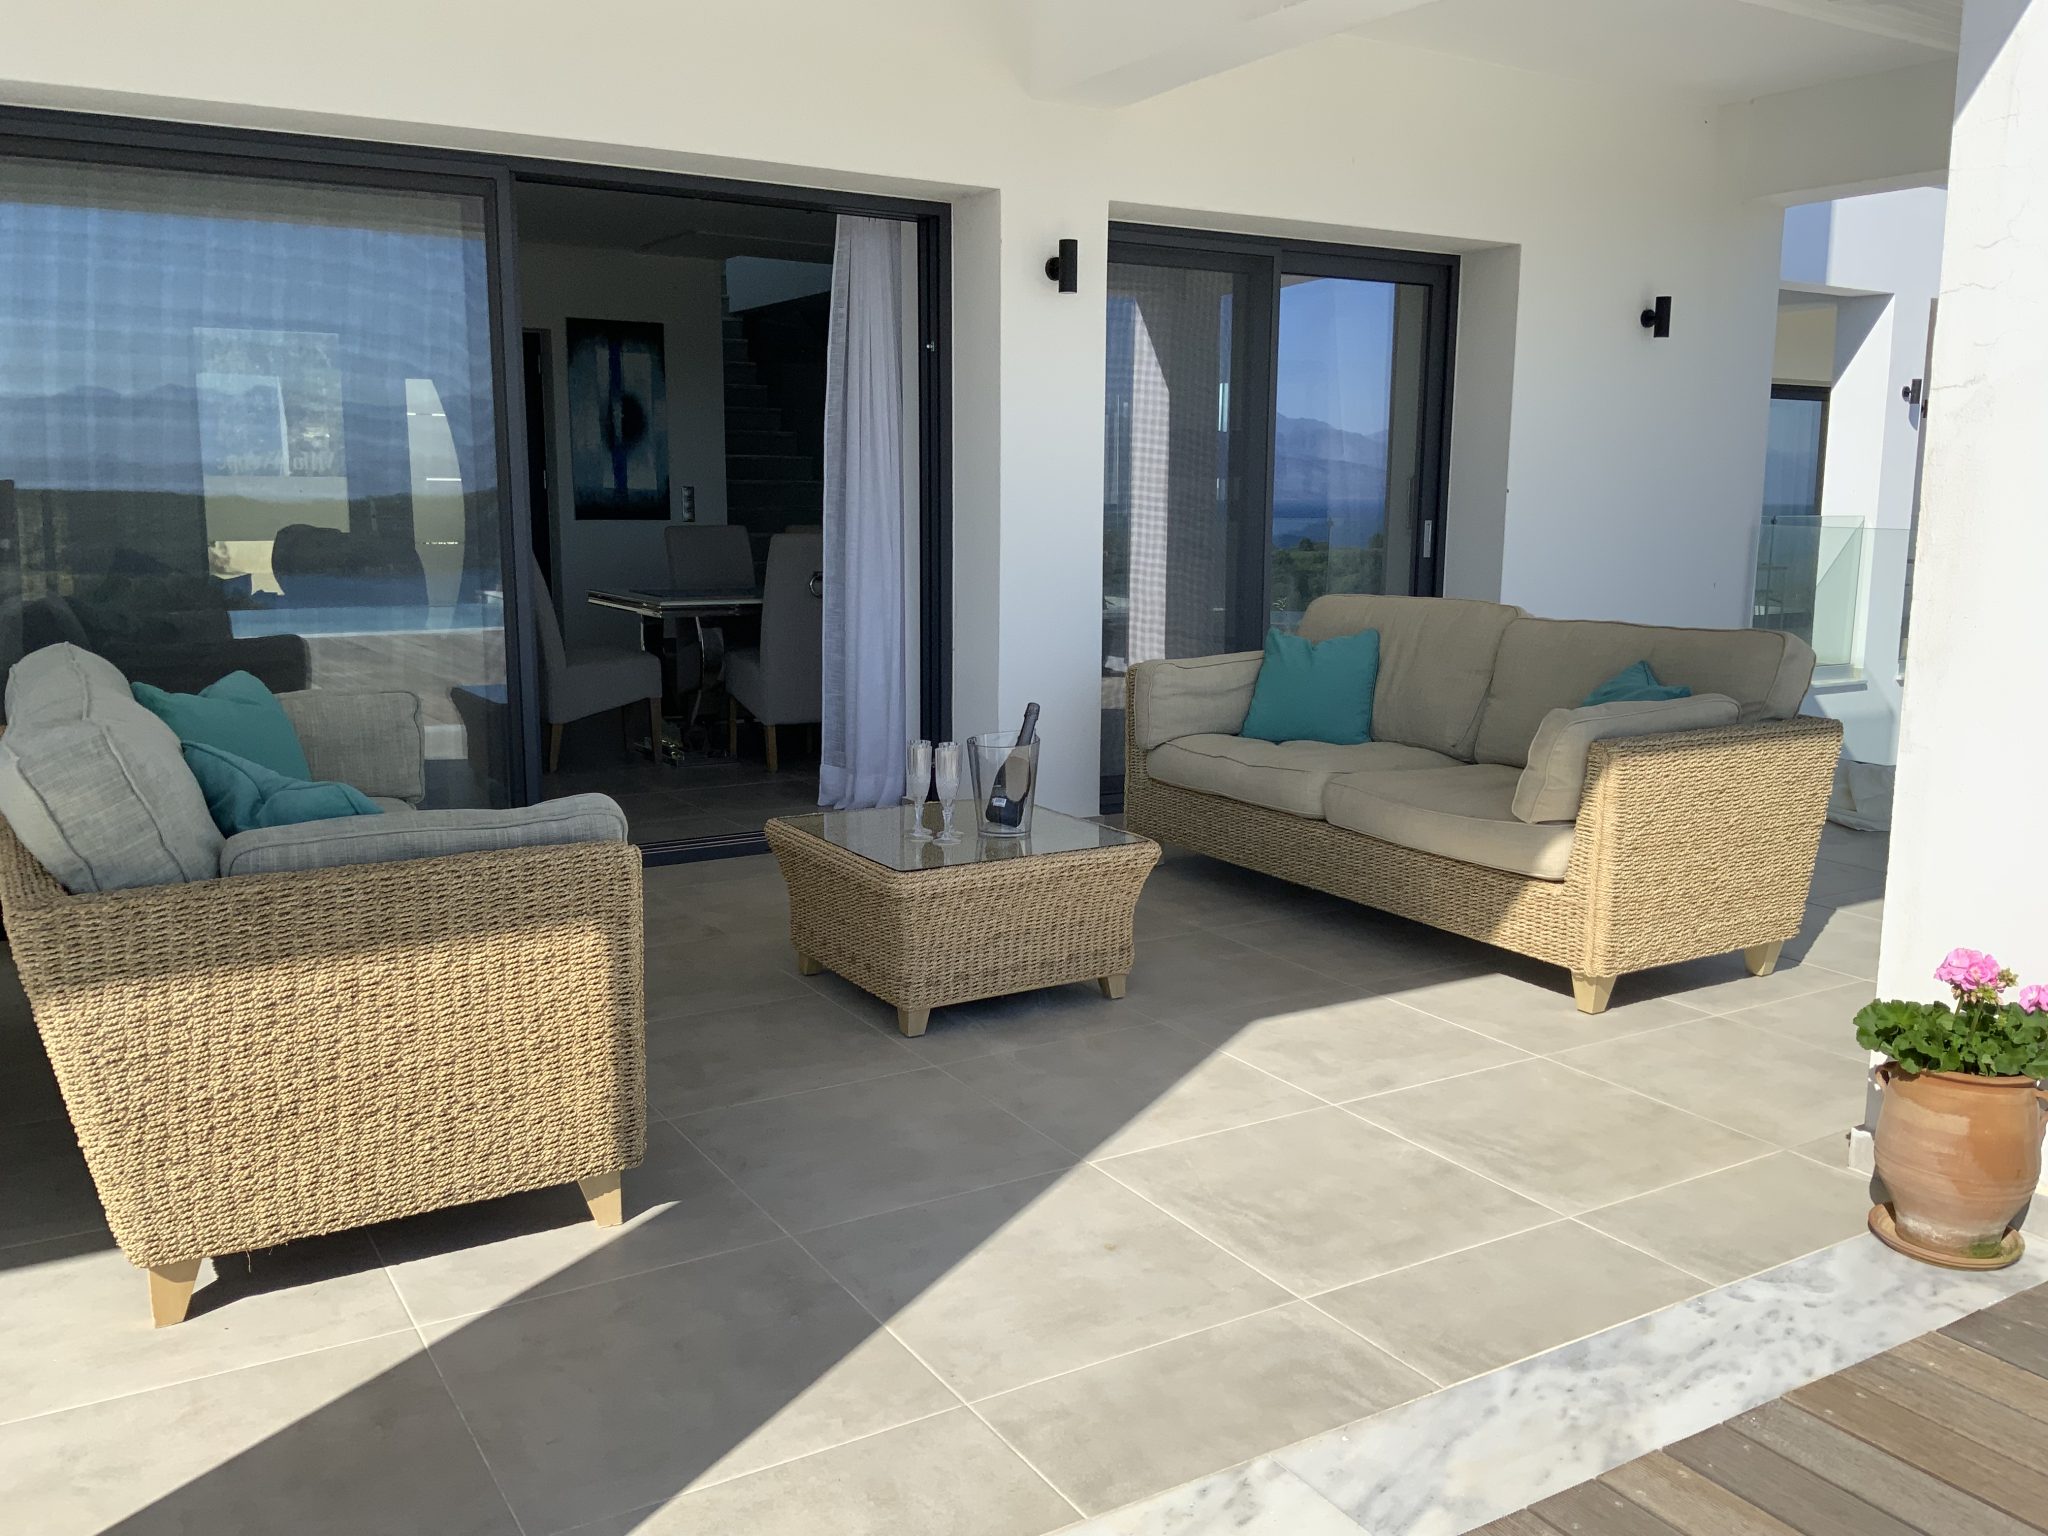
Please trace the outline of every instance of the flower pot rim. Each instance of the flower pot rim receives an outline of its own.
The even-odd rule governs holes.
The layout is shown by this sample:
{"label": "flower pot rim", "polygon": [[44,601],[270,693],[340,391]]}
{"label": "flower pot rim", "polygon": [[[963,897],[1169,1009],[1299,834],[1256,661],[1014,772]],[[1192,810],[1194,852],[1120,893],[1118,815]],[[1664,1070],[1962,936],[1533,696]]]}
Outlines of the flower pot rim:
{"label": "flower pot rim", "polygon": [[1987,1087],[2037,1087],[2045,1080],[2019,1075],[1998,1075],[1930,1069],[1917,1073],[1910,1071],[1897,1061],[1889,1058],[1882,1065],[1891,1074],[1903,1079],[1926,1077],[1967,1085]]}

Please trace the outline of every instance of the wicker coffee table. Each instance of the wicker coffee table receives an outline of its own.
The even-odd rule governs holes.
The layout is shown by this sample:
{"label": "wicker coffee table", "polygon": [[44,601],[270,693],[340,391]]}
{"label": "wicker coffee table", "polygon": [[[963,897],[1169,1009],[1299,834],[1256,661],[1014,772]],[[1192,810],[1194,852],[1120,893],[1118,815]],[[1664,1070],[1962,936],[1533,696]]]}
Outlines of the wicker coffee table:
{"label": "wicker coffee table", "polygon": [[[1121,998],[1134,957],[1133,918],[1138,895],[1161,850],[1149,839],[1040,808],[1028,838],[978,838],[973,804],[955,808],[960,841],[951,845],[913,840],[908,808],[823,813],[767,821],[765,831],[789,889],[792,940],[803,974],[830,970],[894,1006],[903,1035],[922,1036],[934,1007],[1077,981],[1096,980],[1109,998]],[[937,807],[926,807],[927,824],[937,826]]]}

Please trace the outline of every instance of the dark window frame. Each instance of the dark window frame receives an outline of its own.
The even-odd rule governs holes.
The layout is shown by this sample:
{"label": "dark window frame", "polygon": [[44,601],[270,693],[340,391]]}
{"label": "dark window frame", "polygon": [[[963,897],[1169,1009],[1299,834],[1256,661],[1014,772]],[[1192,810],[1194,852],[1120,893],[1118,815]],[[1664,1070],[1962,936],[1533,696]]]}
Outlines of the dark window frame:
{"label": "dark window frame", "polygon": [[[519,701],[507,790],[523,805],[539,798],[541,762],[537,645],[531,614],[531,510],[527,493],[523,361],[513,355],[524,334],[518,294],[514,182],[526,180],[893,219],[914,224],[918,235],[920,716],[925,737],[944,740],[952,732],[952,374],[951,205],[943,202],[459,149],[0,105],[0,154],[183,168],[220,173],[483,195],[493,394],[498,408],[496,468],[504,506],[500,552],[506,598],[508,698]],[[766,851],[761,833],[643,847],[650,863]]]}

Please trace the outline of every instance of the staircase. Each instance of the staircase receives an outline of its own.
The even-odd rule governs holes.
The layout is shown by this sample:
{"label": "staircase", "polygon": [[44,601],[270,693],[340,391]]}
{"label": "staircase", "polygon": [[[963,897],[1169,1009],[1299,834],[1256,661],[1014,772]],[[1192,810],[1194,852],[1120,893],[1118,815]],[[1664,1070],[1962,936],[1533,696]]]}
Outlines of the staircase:
{"label": "staircase", "polygon": [[727,482],[727,520],[749,528],[757,573],[765,571],[768,541],[773,534],[793,525],[819,525],[822,521],[822,470],[758,371],[741,319],[727,311],[723,321],[725,431]]}

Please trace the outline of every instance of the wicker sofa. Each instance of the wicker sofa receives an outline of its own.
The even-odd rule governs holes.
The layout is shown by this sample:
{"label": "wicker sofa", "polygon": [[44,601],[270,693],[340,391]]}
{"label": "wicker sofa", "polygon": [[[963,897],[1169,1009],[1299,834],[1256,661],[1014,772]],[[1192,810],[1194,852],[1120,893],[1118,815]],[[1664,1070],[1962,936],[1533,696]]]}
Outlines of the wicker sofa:
{"label": "wicker sofa", "polygon": [[[245,833],[218,845],[223,862],[247,839],[236,866],[270,873],[204,873],[115,889],[69,892],[9,824],[0,820],[0,907],[16,964],[114,1236],[130,1261],[146,1270],[157,1325],[182,1319],[202,1260],[552,1184],[577,1182],[600,1224],[621,1219],[621,1171],[640,1162],[645,1146],[641,859],[622,831],[568,802],[516,812],[411,812],[401,803],[419,778],[417,703],[405,695],[311,694],[285,700],[317,776],[352,770],[394,810],[337,842],[334,822]],[[96,716],[57,724],[88,744],[134,727],[105,699]],[[44,806],[9,802],[40,844]],[[10,680],[8,749],[27,735]],[[303,830],[298,856],[333,861],[329,867],[278,868]],[[141,751],[132,739],[120,744],[124,772],[137,774]],[[57,758],[26,782],[48,789]],[[166,827],[166,848],[197,832]],[[114,669],[93,657],[92,687]],[[393,856],[465,845],[480,851]]]}
{"label": "wicker sofa", "polygon": [[[1795,638],[1768,631],[1718,631],[1532,618],[1507,605],[1448,599],[1329,595],[1309,606],[1300,630],[1311,641],[1375,628],[1382,638],[1371,742],[1358,746],[1262,742],[1238,736],[1261,662],[1260,652],[1136,664],[1126,679],[1126,822],[1130,830],[1568,968],[1580,1010],[1602,1012],[1620,974],[1740,950],[1752,974],[1767,974],[1800,927],[1841,735],[1838,723],[1796,714],[1811,676],[1813,653]],[[1533,737],[1551,711],[1575,709],[1599,682],[1640,659],[1662,680],[1733,700],[1729,725],[1591,742],[1575,820],[1530,824],[1513,813]]]}

